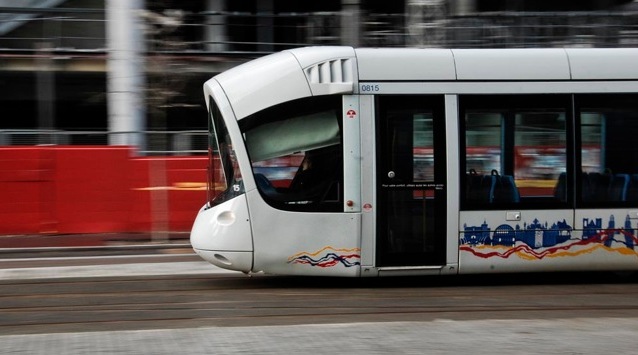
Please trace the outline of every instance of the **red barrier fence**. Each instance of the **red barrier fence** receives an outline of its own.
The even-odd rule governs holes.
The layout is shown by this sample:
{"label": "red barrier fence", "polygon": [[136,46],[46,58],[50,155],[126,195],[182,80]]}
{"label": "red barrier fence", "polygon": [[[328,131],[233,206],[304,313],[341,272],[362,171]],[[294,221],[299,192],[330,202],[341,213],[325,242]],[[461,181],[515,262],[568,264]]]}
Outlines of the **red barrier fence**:
{"label": "red barrier fence", "polygon": [[197,213],[206,200],[206,177],[207,157],[202,156],[174,157],[135,157],[131,147],[115,146],[104,147],[86,146],[39,146],[35,147],[0,147],[0,234],[69,233],[107,233],[118,232],[189,231]]}

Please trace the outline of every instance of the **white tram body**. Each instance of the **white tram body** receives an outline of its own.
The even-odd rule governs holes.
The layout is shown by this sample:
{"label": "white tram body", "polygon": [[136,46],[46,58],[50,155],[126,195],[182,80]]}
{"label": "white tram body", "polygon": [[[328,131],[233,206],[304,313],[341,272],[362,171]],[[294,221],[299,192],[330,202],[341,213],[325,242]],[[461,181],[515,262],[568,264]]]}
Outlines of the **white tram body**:
{"label": "white tram body", "polygon": [[307,47],[272,54],[235,67],[208,80],[204,86],[210,126],[209,200],[197,215],[191,234],[192,247],[202,258],[219,267],[249,273],[354,277],[539,271],[638,270],[638,144],[638,49],[381,49],[341,47]]}

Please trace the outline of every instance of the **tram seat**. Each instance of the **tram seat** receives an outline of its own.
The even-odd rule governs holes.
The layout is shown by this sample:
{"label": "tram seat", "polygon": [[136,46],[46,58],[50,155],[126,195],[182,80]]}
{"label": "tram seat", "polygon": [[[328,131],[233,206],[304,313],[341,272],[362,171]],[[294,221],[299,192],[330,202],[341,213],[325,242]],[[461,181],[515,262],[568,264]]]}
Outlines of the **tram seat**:
{"label": "tram seat", "polygon": [[638,191],[630,191],[633,178],[629,174],[593,173],[583,173],[582,180],[582,197],[583,201],[590,201],[601,202],[612,201],[616,202],[621,201],[626,201],[630,198],[638,198]]}
{"label": "tram seat", "polygon": [[492,202],[497,203],[516,203],[520,202],[520,193],[515,183],[513,176],[509,175],[493,175],[495,179],[493,198]]}
{"label": "tram seat", "polygon": [[257,184],[259,191],[268,196],[273,197],[278,194],[277,190],[276,189],[271,183],[266,176],[262,174],[257,173],[255,174],[254,175],[256,184]]}
{"label": "tram seat", "polygon": [[627,192],[630,182],[630,178],[628,174],[615,174],[612,178],[611,183],[609,189],[609,201],[627,201]]}
{"label": "tram seat", "polygon": [[559,175],[557,183],[554,189],[554,197],[559,200],[565,202],[567,201],[566,186],[566,174],[567,173],[563,172]]}
{"label": "tram seat", "polygon": [[633,174],[631,175],[630,176],[630,181],[627,188],[627,193],[626,195],[627,201],[631,201],[634,202],[638,201],[638,174]]}
{"label": "tram seat", "polygon": [[583,201],[598,201],[596,202],[608,201],[608,196],[611,180],[611,174],[591,173],[584,173],[582,181],[583,188],[583,192],[582,197]]}
{"label": "tram seat", "polygon": [[520,193],[515,183],[513,176],[509,175],[499,175],[495,170],[489,175],[479,175],[472,171],[467,176],[467,193],[468,201],[475,203],[516,203],[520,202]]}
{"label": "tram seat", "polygon": [[[628,174],[619,174],[583,173],[582,178],[582,182],[583,188],[582,193],[583,201],[626,201],[631,199],[638,200],[638,176],[631,176]],[[566,182],[566,177],[565,173],[560,173],[557,184],[554,190],[554,196],[562,201],[566,201],[566,192],[565,188]]]}
{"label": "tram seat", "polygon": [[582,173],[581,180],[582,189],[582,193],[581,195],[582,201],[586,202],[594,200],[594,196],[595,194],[593,190],[594,190],[595,186],[592,182],[590,178],[589,173]]}
{"label": "tram seat", "polygon": [[477,174],[474,170],[471,170],[469,174],[467,174],[467,186],[466,184],[467,199],[473,203],[488,203],[492,202],[493,198],[493,192],[495,183],[495,179],[493,175],[481,175]]}

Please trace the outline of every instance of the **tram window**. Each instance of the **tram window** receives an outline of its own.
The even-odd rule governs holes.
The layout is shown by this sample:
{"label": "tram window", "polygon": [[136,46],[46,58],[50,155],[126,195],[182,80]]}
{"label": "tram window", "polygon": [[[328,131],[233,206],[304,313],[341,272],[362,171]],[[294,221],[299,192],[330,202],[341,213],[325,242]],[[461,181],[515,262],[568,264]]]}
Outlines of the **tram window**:
{"label": "tram window", "polygon": [[214,100],[210,97],[209,122],[209,133],[208,137],[209,141],[208,194],[209,208],[229,200],[243,193],[244,192],[243,181],[235,151],[227,128],[220,111]]}
{"label": "tram window", "polygon": [[638,201],[638,146],[632,143],[638,135],[638,95],[602,94],[595,95],[576,95],[575,100],[580,132],[580,171],[578,175],[580,196],[579,203],[588,207],[624,205]]}
{"label": "tram window", "polygon": [[565,178],[567,171],[566,151],[567,127],[566,121],[570,99],[565,95],[468,95],[460,97],[462,138],[465,152],[462,161],[462,181],[465,187],[463,203],[465,209],[497,209],[518,206],[517,208],[541,208],[562,207],[567,201]]}
{"label": "tram window", "polygon": [[342,103],[340,96],[326,96],[306,98],[282,104],[265,110],[240,121],[240,126],[246,143],[258,189],[265,201],[274,207],[286,210],[327,212],[343,210],[342,195],[343,178],[340,115]]}
{"label": "tram window", "polygon": [[435,181],[434,175],[434,163],[433,144],[434,140],[433,133],[433,126],[434,115],[430,112],[425,113],[415,113],[413,117],[413,138],[412,138],[414,154],[412,158],[413,162],[413,175],[412,180],[416,182],[428,182]]}

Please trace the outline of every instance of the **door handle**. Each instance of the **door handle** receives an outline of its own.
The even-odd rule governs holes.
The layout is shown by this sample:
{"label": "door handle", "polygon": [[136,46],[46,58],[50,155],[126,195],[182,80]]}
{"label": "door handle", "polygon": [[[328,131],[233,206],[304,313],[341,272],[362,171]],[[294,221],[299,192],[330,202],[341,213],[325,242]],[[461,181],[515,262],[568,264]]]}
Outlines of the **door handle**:
{"label": "door handle", "polygon": [[506,213],[506,220],[509,221],[521,221],[522,216],[520,211],[509,211],[507,212]]}

